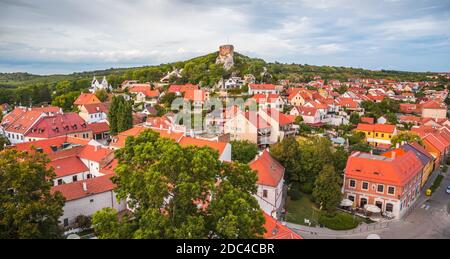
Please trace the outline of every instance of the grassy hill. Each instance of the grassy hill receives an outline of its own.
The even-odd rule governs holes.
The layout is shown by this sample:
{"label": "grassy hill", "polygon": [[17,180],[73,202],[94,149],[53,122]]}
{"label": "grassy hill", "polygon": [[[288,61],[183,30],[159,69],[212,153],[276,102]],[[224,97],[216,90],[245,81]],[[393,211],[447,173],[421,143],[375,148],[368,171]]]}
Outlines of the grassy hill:
{"label": "grassy hill", "polygon": [[280,79],[288,79],[293,82],[309,82],[314,76],[319,75],[324,79],[334,79],[345,80],[356,77],[384,78],[388,79],[418,81],[427,80],[428,73],[420,73],[396,71],[374,71],[356,68],[292,64],[268,63],[261,59],[247,57],[235,52],[235,66],[229,71],[225,71],[222,66],[214,64],[219,52],[209,54],[184,61],[151,66],[127,68],[113,68],[109,69],[76,73],[65,75],[53,75],[43,76],[26,73],[0,73],[0,103],[9,102],[7,103],[37,104],[43,102],[49,102],[61,95],[83,91],[89,87],[93,76],[101,77],[106,76],[109,82],[115,87],[125,80],[138,80],[142,82],[153,82],[158,81],[169,72],[176,68],[183,70],[181,79],[174,79],[172,83],[193,83],[205,86],[213,86],[222,78],[227,78],[233,74],[239,76],[247,74],[254,74],[258,80],[262,81],[260,76],[265,67],[272,76],[271,78],[264,78],[264,81],[274,83]]}

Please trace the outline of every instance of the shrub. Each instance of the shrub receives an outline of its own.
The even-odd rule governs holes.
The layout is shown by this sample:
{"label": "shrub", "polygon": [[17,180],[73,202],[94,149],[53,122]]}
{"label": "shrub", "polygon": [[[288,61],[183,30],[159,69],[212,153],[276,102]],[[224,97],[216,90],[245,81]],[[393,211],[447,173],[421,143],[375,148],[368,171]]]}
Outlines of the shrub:
{"label": "shrub", "polygon": [[335,230],[347,230],[356,228],[359,225],[360,221],[358,218],[353,218],[353,216],[349,214],[341,212],[332,214],[329,214],[325,212],[324,212],[320,214],[319,219],[319,223],[327,228]]}
{"label": "shrub", "polygon": [[445,173],[446,172],[448,171],[448,166],[447,165],[443,165],[443,166],[441,170],[441,171]]}
{"label": "shrub", "polygon": [[85,215],[80,215],[76,217],[75,221],[77,226],[82,229],[87,229],[91,227],[91,221],[90,217],[84,216]]}

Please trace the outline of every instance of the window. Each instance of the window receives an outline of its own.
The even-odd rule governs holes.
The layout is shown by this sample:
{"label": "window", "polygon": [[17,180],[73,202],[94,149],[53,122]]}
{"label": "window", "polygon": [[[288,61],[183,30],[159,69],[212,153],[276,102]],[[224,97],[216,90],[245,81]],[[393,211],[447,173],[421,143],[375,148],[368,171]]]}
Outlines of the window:
{"label": "window", "polygon": [[384,191],[384,185],[378,185],[377,188],[377,192],[383,193]]}
{"label": "window", "polygon": [[350,201],[354,202],[355,201],[355,197],[353,195],[349,195],[348,198]]}
{"label": "window", "polygon": [[62,185],[63,184],[63,180],[62,179],[58,179],[57,183],[58,181],[58,185]]}
{"label": "window", "polygon": [[356,186],[356,181],[354,180],[350,180],[349,182],[349,186],[353,188],[357,187]]}
{"label": "window", "polygon": [[69,219],[67,218],[66,217],[63,221],[63,223],[65,227],[69,226]]}
{"label": "window", "polygon": [[389,212],[393,212],[393,204],[389,203],[387,203],[386,206],[386,211]]}
{"label": "window", "polygon": [[389,188],[388,186],[388,194],[393,195],[395,194],[395,187],[390,186]]}
{"label": "window", "polygon": [[379,135],[379,133],[374,134],[376,135],[377,138]]}
{"label": "window", "polygon": [[381,137],[384,138],[384,134],[381,134]]}
{"label": "window", "polygon": [[78,175],[76,175],[72,177],[73,182],[77,182],[78,181],[77,176]]}
{"label": "window", "polygon": [[94,201],[94,199],[90,199],[90,203],[93,203]]}
{"label": "window", "polygon": [[363,182],[362,185],[362,189],[364,190],[368,190],[369,186],[368,182]]}
{"label": "window", "polygon": [[365,198],[361,198],[360,201],[360,207],[363,208],[364,208],[364,207],[367,203],[367,199]]}
{"label": "window", "polygon": [[92,174],[88,174],[87,177],[88,179],[92,178]]}
{"label": "window", "polygon": [[268,196],[268,191],[267,190],[263,190],[263,198],[267,198]]}

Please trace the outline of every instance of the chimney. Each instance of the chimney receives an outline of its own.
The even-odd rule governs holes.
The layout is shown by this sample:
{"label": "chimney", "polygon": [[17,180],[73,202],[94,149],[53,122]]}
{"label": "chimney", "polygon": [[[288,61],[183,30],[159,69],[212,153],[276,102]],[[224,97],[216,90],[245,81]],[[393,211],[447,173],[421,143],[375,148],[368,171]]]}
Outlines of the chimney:
{"label": "chimney", "polygon": [[87,192],[87,183],[85,182],[83,182],[83,191],[86,192]]}
{"label": "chimney", "polygon": [[96,145],[94,146],[95,148],[96,153],[98,151],[98,147],[100,146]]}

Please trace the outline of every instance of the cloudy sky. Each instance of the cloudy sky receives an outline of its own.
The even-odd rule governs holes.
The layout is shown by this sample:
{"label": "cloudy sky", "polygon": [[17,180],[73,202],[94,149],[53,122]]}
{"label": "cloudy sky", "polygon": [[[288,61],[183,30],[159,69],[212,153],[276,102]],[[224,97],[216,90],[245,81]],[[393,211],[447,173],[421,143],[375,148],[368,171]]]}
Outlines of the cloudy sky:
{"label": "cloudy sky", "polygon": [[217,0],[41,0],[0,0],[0,72],[12,72],[23,71],[40,74],[65,73],[115,67],[125,67],[172,62],[216,51],[221,43],[235,44],[236,51],[254,57],[259,57],[266,60],[293,63],[359,67],[373,69],[390,69],[416,71],[450,71],[450,1],[445,0]]}

